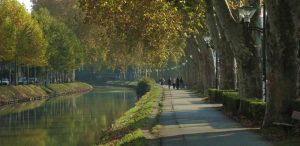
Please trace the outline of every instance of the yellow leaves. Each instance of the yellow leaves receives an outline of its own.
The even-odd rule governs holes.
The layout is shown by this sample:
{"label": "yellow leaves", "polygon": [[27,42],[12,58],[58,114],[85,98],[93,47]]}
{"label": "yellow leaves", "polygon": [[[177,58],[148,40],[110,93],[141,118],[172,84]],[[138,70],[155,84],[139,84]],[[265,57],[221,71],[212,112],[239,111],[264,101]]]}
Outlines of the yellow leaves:
{"label": "yellow leaves", "polygon": [[230,9],[236,10],[238,8],[244,5],[245,4],[245,0],[227,0],[228,6],[229,4]]}
{"label": "yellow leaves", "polygon": [[[105,51],[107,64],[113,67],[118,68],[123,65],[127,66],[132,64],[134,65],[139,64],[147,65],[151,64],[156,65],[161,65],[168,61],[172,52],[183,52],[184,46],[185,41],[181,38],[181,34],[185,31],[183,25],[183,15],[178,9],[165,0],[113,0],[107,1],[97,0],[96,3],[100,3],[100,7],[98,8],[96,14],[94,10],[87,10],[87,13],[91,12],[93,17],[98,20],[97,23],[101,28],[105,28],[104,34],[100,37],[107,37],[108,43],[103,48],[110,51]],[[87,2],[86,8],[90,5],[93,5],[95,2]]]}
{"label": "yellow leaves", "polygon": [[12,21],[9,17],[5,17],[7,18],[2,19],[2,24],[0,24],[0,60],[4,60],[7,61],[13,59],[15,54],[16,36],[16,30],[14,25]]}
{"label": "yellow leaves", "polygon": [[44,38],[43,33],[39,26],[37,22],[32,19],[30,15],[25,9],[18,1],[14,0],[0,0],[0,23],[0,35],[1,33],[0,40],[0,56],[7,61],[11,61],[18,57],[19,63],[30,65],[41,65],[46,64],[45,54],[45,50],[47,43]]}

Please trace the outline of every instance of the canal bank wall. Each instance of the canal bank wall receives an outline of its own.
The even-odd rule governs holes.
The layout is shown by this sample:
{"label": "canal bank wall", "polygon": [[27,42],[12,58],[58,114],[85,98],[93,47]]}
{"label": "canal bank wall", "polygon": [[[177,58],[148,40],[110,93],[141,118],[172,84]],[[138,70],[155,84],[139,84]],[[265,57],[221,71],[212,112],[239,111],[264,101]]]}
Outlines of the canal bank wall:
{"label": "canal bank wall", "polygon": [[0,86],[0,106],[10,104],[30,101],[53,97],[64,95],[79,93],[85,92],[91,90],[93,87],[90,85],[85,83],[79,82],[76,82],[72,83],[57,84],[41,85],[29,85],[9,86]]}

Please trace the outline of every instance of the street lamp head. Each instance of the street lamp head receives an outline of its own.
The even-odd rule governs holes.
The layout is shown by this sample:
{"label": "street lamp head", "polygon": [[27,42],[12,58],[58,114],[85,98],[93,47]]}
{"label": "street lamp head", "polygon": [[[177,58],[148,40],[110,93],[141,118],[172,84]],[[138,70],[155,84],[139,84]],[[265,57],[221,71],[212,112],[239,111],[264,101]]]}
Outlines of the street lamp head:
{"label": "street lamp head", "polygon": [[193,59],[193,56],[191,55],[190,54],[190,58]]}
{"label": "street lamp head", "polygon": [[199,54],[201,52],[199,47],[198,50]]}
{"label": "street lamp head", "polygon": [[250,23],[250,19],[252,18],[256,11],[256,8],[251,6],[244,6],[242,7],[241,7],[238,9],[240,21],[244,20],[244,22],[249,23]]}

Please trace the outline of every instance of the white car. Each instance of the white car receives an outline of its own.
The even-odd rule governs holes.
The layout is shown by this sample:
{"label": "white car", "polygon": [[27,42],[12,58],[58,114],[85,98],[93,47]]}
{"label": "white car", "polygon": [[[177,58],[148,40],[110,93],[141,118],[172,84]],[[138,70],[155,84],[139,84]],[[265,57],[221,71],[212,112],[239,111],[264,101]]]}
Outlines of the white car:
{"label": "white car", "polygon": [[1,85],[9,85],[10,83],[8,79],[7,78],[5,78],[1,80],[0,79]]}

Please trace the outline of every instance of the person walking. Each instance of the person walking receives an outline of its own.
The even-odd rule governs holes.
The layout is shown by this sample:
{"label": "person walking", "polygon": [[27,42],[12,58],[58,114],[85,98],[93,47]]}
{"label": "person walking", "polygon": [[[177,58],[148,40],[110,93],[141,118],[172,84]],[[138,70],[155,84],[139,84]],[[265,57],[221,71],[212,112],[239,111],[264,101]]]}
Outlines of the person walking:
{"label": "person walking", "polygon": [[159,81],[160,85],[163,85],[163,78],[160,78]]}
{"label": "person walking", "polygon": [[176,89],[176,78],[173,78],[173,89]]}
{"label": "person walking", "polygon": [[180,83],[180,87],[182,90],[185,86],[184,87],[184,82],[182,78],[182,76],[179,81]]}
{"label": "person walking", "polygon": [[162,85],[166,84],[165,83],[165,78],[162,78],[161,86]]}
{"label": "person walking", "polygon": [[176,89],[179,90],[179,78],[177,76],[176,83]]}
{"label": "person walking", "polygon": [[168,82],[168,86],[170,90],[170,88],[172,83],[172,81],[171,77],[170,77],[167,82]]}

